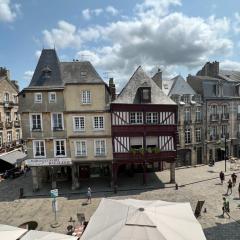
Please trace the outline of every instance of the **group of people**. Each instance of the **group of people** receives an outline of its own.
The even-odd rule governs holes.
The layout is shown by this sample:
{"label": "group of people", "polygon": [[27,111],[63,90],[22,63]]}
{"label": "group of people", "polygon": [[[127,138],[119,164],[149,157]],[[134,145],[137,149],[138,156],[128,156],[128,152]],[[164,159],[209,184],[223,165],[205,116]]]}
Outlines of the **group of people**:
{"label": "group of people", "polygon": [[[236,185],[237,179],[237,175],[234,173],[232,173],[230,178],[227,183],[227,190],[226,194],[227,196],[232,194],[232,188]],[[224,217],[225,212],[230,218],[229,211],[230,213],[229,201],[225,198],[227,197],[223,197],[223,205],[222,209],[223,213],[222,216]],[[222,184],[224,183],[225,177],[224,173],[221,171],[219,175],[221,183]],[[239,200],[240,198],[240,184],[239,182],[238,188]]]}

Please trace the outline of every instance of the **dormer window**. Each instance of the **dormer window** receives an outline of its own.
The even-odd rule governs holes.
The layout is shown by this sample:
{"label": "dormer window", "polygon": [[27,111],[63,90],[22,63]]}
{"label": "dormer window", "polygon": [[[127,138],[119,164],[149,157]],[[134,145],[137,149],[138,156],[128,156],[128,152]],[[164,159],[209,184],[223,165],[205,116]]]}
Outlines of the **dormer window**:
{"label": "dormer window", "polygon": [[142,88],[141,91],[141,102],[144,103],[150,103],[151,101],[151,88]]}
{"label": "dormer window", "polygon": [[47,66],[43,68],[42,71],[43,76],[47,78],[51,76],[50,75],[52,71],[49,66]]}
{"label": "dormer window", "polygon": [[183,100],[185,103],[189,103],[190,101],[190,96],[189,95],[185,95],[183,96]]}
{"label": "dormer window", "polygon": [[86,77],[87,76],[87,72],[85,71],[81,71],[80,74],[82,77]]}

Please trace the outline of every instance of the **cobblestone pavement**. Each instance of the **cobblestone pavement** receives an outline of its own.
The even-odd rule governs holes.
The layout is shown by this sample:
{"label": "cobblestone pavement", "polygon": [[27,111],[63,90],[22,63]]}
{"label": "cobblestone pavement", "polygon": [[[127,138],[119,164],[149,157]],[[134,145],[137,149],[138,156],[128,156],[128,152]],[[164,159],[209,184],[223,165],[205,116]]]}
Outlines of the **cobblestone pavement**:
{"label": "cobblestone pavement", "polygon": [[[148,174],[148,184],[145,188],[141,186],[142,175],[136,174],[134,178],[122,178],[119,182],[119,189],[118,194],[112,193],[106,181],[92,181],[90,185],[93,191],[93,198],[91,204],[85,205],[86,199],[86,189],[90,183],[83,183],[80,191],[73,192],[64,187],[59,191],[62,193],[58,199],[58,220],[61,224],[60,228],[53,229],[50,225],[53,221],[53,215],[51,205],[51,200],[48,195],[44,196],[44,193],[48,193],[48,188],[43,189],[41,192],[34,194],[31,191],[31,180],[30,171],[26,177],[22,176],[16,179],[10,180],[5,180],[0,183],[0,223],[17,226],[27,221],[33,220],[38,222],[38,230],[53,231],[65,233],[67,225],[71,224],[67,221],[72,217],[77,220],[76,213],[84,213],[88,221],[97,207],[102,197],[109,197],[117,199],[132,198],[144,200],[161,200],[181,202],[190,202],[194,211],[198,200],[205,200],[204,208],[208,211],[202,214],[198,219],[202,226],[208,240],[240,240],[240,208],[237,207],[240,202],[238,197],[237,186],[233,188],[233,193],[228,198],[230,203],[231,215],[230,220],[228,217],[222,218],[222,198],[228,188],[226,183],[229,178],[232,171],[227,170],[225,183],[221,185],[218,177],[220,170],[224,170],[224,162],[218,162],[214,167],[204,166],[181,169],[176,170],[176,179],[180,188],[176,191],[173,185],[168,183],[169,179],[169,171]],[[19,193],[19,188],[24,186],[27,197],[23,199],[18,199]],[[234,171],[238,174],[237,185],[240,180],[240,172]],[[239,219],[239,223],[235,221]]]}

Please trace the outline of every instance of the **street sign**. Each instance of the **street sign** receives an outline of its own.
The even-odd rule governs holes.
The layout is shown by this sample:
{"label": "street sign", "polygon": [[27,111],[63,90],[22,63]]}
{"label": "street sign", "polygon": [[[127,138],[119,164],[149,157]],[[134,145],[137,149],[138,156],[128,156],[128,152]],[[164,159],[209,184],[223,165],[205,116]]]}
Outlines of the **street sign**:
{"label": "street sign", "polygon": [[58,189],[54,189],[50,191],[51,197],[51,198],[55,198],[58,197]]}

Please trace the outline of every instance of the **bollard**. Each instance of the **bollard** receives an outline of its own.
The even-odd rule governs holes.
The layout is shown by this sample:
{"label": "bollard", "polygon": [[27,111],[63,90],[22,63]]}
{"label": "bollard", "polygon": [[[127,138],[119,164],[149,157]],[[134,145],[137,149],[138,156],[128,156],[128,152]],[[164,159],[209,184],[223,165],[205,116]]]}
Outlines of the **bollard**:
{"label": "bollard", "polygon": [[176,182],[175,186],[175,190],[178,190],[178,184]]}
{"label": "bollard", "polygon": [[19,190],[19,199],[25,197],[23,196],[24,194],[24,190],[25,189],[21,188]]}

